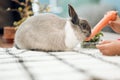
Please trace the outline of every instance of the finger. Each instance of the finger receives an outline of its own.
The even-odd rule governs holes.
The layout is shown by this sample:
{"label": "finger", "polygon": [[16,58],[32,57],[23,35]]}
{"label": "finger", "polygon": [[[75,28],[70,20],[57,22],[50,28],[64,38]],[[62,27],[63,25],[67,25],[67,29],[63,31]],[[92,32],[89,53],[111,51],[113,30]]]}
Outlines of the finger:
{"label": "finger", "polygon": [[110,27],[113,27],[117,25],[119,26],[120,24],[120,20],[116,21],[109,21],[108,24]]}
{"label": "finger", "polygon": [[112,53],[108,50],[101,50],[100,52],[104,55],[109,56],[113,56],[117,54],[113,53]]}
{"label": "finger", "polygon": [[110,21],[109,20],[108,25],[111,25],[115,23],[117,21]]}
{"label": "finger", "polygon": [[110,21],[109,20],[108,25],[113,26],[115,24],[116,24],[117,21]]}
{"label": "finger", "polygon": [[105,45],[96,45],[96,49],[97,48],[100,50],[104,50],[105,49]]}
{"label": "finger", "polygon": [[114,54],[111,54],[109,50],[103,49],[99,49],[99,50],[103,55],[112,56]]}
{"label": "finger", "polygon": [[112,54],[109,54],[111,53],[107,50],[100,50],[100,52],[104,55],[108,56],[112,56]]}
{"label": "finger", "polygon": [[102,50],[106,49],[110,46],[111,42],[112,41],[104,41],[100,44],[96,45],[97,48]]}
{"label": "finger", "polygon": [[109,21],[108,24],[111,24],[112,22],[113,21]]}
{"label": "finger", "polygon": [[120,20],[120,18],[118,14],[116,20]]}
{"label": "finger", "polygon": [[108,26],[112,27],[111,28],[115,26],[113,25],[115,25],[113,21],[109,21]]}
{"label": "finger", "polygon": [[108,40],[104,40],[106,41],[101,41],[99,44],[99,45],[109,43],[112,41]]}
{"label": "finger", "polygon": [[113,25],[118,24],[120,23],[119,21],[111,21],[111,24],[115,24]]}

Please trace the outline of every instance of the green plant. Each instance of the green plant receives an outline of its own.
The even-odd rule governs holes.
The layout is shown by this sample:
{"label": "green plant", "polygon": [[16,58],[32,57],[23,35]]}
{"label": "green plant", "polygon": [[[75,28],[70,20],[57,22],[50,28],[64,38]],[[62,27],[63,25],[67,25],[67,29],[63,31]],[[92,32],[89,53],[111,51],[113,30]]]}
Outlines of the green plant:
{"label": "green plant", "polygon": [[[21,6],[22,7],[18,7],[18,9],[13,9],[9,8],[6,10],[11,11],[17,11],[20,15],[21,19],[18,21],[14,21],[13,26],[17,27],[15,28],[17,29],[22,22],[23,22],[29,17],[33,15],[32,6],[31,4],[33,3],[33,0],[26,0],[23,2],[18,1],[20,0],[11,0],[13,1]],[[34,2],[39,6],[39,13],[44,12],[48,12],[49,9],[47,5],[42,5],[38,2]]]}
{"label": "green plant", "polygon": [[13,9],[9,8],[6,10],[11,11],[17,11],[20,15],[21,19],[18,21],[14,21],[13,26],[17,27],[30,16],[33,15],[32,6],[29,4],[32,3],[32,0],[26,0],[23,2],[18,1],[20,0],[11,0],[17,4],[18,4],[22,7],[18,7],[18,9]]}
{"label": "green plant", "polygon": [[[100,39],[101,36],[103,36],[103,33],[101,32],[96,35],[95,35],[95,37],[89,41],[88,42],[98,42]],[[86,42],[87,42],[87,41]]]}
{"label": "green plant", "polygon": [[99,43],[101,36],[104,36],[102,32],[98,33],[97,36],[96,34],[94,38],[89,41],[83,41],[81,44],[82,47],[85,48],[96,48],[96,45]]}

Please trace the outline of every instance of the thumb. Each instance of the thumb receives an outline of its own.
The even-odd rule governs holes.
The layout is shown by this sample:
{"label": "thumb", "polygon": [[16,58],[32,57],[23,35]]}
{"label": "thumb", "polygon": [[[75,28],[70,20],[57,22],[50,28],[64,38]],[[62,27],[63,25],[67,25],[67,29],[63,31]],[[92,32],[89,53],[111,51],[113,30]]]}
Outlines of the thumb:
{"label": "thumb", "polygon": [[96,45],[96,49],[97,48],[101,50],[104,50],[109,46],[111,41],[104,41],[103,43]]}
{"label": "thumb", "polygon": [[101,41],[99,44],[99,45],[109,43],[112,41],[108,40],[104,40],[106,41]]}
{"label": "thumb", "polygon": [[104,50],[104,45],[96,45],[96,49],[97,48],[101,50]]}

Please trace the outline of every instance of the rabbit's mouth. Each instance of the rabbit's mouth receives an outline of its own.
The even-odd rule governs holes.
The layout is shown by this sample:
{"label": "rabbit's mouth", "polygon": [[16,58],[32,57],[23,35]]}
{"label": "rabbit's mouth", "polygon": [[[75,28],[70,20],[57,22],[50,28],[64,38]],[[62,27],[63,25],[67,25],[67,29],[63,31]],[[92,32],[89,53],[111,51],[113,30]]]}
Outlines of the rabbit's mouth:
{"label": "rabbit's mouth", "polygon": [[86,32],[86,37],[89,37],[91,34],[91,30],[90,30]]}
{"label": "rabbit's mouth", "polygon": [[88,37],[92,34],[90,33],[85,35],[87,36],[85,37]]}

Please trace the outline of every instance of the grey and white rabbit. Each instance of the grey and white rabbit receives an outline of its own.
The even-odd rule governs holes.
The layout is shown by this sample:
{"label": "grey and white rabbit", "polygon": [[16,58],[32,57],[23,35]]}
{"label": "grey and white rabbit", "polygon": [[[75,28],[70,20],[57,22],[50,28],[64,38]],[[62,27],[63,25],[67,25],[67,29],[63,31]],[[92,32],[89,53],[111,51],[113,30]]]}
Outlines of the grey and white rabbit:
{"label": "grey and white rabbit", "polygon": [[68,5],[69,13],[70,18],[68,19],[61,18],[57,16],[54,14],[48,13],[44,13],[34,16],[33,16],[29,18],[21,24],[17,31],[16,30],[15,39],[15,46],[16,44],[18,48],[23,49],[43,50],[46,51],[62,51],[73,50],[73,49],[78,43],[82,41],[91,34],[91,28],[87,21],[85,20],[79,19],[78,15],[77,14],[71,5]]}

